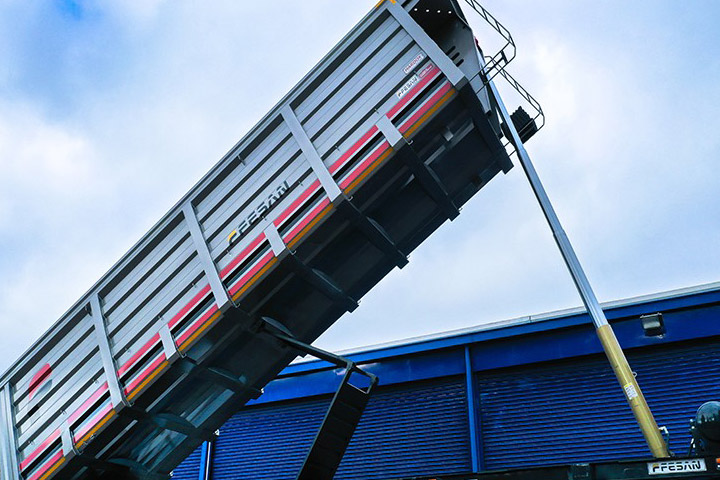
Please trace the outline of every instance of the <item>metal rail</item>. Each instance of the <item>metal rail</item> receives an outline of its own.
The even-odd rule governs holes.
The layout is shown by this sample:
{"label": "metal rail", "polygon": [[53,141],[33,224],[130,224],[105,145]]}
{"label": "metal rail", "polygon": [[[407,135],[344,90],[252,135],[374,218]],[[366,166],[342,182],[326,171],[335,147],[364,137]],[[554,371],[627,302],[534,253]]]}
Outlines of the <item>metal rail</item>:
{"label": "metal rail", "polygon": [[[523,126],[518,132],[521,138],[524,136],[525,131],[534,125],[536,130],[533,134],[540,130],[544,127],[546,122],[544,112],[541,105],[507,70],[503,69],[499,73],[514,90],[525,100],[526,104],[531,110],[531,122]],[[517,152],[514,145],[509,135],[503,139],[503,144],[511,156]]]}
{"label": "metal rail", "polygon": [[[493,55],[483,55],[484,68],[468,80],[472,81],[479,77],[483,79],[482,87],[475,92],[478,93],[484,88],[498,75],[502,76],[505,80],[525,101],[531,112],[531,122],[524,126],[519,132],[522,137],[525,129],[530,128],[533,121],[537,132],[545,126],[545,116],[541,105],[507,70],[507,66],[516,56],[517,48],[510,31],[476,0],[464,0],[484,21],[504,39],[505,43],[501,49]],[[506,137],[503,141],[503,145],[507,148],[512,146],[510,139]],[[509,155],[516,153],[514,149],[509,151]],[[478,43],[478,50],[481,50]]]}
{"label": "metal rail", "polygon": [[505,45],[494,55],[487,57],[485,72],[488,83],[491,80],[497,75],[505,70],[505,67],[516,57],[516,46],[511,34],[499,21],[476,0],[465,0],[468,5],[489,25],[506,41]]}

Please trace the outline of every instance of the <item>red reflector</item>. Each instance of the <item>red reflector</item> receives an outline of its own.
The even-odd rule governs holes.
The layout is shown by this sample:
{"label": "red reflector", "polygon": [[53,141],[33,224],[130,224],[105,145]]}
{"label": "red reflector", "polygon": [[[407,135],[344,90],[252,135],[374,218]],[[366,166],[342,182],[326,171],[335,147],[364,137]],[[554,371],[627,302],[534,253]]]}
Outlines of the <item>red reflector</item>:
{"label": "red reflector", "polygon": [[52,369],[49,364],[44,364],[35,374],[31,380],[29,387],[29,399],[31,399],[37,391],[49,377],[52,373]]}

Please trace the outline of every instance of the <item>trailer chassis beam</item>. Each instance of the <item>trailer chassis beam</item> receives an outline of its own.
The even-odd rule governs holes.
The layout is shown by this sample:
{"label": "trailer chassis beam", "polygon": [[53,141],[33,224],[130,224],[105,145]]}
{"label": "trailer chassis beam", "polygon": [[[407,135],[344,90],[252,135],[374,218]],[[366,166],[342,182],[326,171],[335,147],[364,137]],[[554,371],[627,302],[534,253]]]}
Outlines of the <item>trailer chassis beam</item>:
{"label": "trailer chassis beam", "polygon": [[393,123],[383,114],[376,125],[392,148],[397,150],[401,155],[404,162],[422,189],[438,206],[438,207],[448,219],[453,220],[459,215],[459,209],[445,188],[442,182],[437,175],[432,169],[418,154],[413,148],[412,142],[405,138]]}
{"label": "trailer chassis beam", "polygon": [[406,254],[401,251],[399,247],[391,238],[387,231],[374,220],[361,211],[359,207],[354,204],[351,198],[347,198],[337,205],[338,211],[344,214],[363,235],[377,248],[395,263],[400,269],[409,263]]}

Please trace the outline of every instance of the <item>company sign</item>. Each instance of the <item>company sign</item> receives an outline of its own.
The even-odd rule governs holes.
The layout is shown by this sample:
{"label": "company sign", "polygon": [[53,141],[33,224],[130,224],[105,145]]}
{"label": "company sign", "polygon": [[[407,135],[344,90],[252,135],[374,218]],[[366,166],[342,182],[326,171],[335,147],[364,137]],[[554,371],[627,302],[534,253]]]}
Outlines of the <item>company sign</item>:
{"label": "company sign", "polygon": [[270,208],[284,197],[289,191],[289,184],[285,180],[283,183],[275,187],[268,196],[253,209],[249,213],[246,217],[241,220],[236,229],[231,232],[228,236],[228,241],[231,245],[240,238],[256,223],[257,223]]}
{"label": "company sign", "polygon": [[649,475],[664,475],[682,473],[703,472],[707,471],[705,460],[700,458],[700,459],[671,460],[667,461],[650,462],[647,465]]}

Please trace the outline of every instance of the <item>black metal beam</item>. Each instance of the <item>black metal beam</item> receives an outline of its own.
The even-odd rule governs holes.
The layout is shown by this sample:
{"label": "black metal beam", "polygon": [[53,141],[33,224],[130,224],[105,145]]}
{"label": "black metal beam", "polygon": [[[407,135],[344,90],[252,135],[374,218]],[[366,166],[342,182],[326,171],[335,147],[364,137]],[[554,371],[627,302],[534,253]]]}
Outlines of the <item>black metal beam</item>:
{"label": "black metal beam", "polygon": [[310,267],[300,260],[294,252],[290,252],[283,261],[288,263],[293,271],[301,278],[331,300],[341,306],[347,311],[352,312],[358,307],[358,302],[351,297],[328,276],[323,272],[317,269]]}
{"label": "black metal beam", "polygon": [[[362,370],[351,360],[323,350],[298,340],[287,327],[277,320],[267,317],[262,317],[262,330],[293,348],[345,369],[345,373],[308,453],[298,474],[297,480],[332,480],[367,404],[372,391],[379,379],[373,374]],[[362,388],[349,383],[354,372],[367,377],[370,383]]]}
{"label": "black metal beam", "polygon": [[402,148],[402,157],[415,178],[423,189],[436,203],[448,219],[453,220],[459,215],[459,209],[455,204],[439,178],[432,168],[424,162],[414,150],[411,145],[407,145]]}
{"label": "black metal beam", "polygon": [[351,221],[356,228],[377,248],[390,258],[399,268],[403,268],[408,262],[407,255],[403,253],[381,225],[361,211],[349,198],[345,198],[343,201],[338,203],[337,207],[338,211]]}

